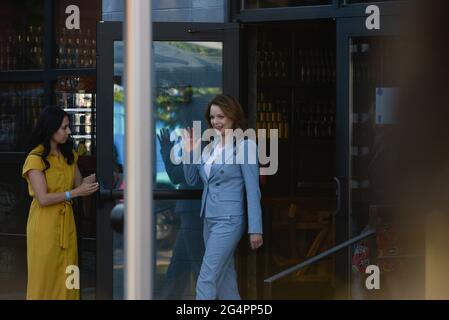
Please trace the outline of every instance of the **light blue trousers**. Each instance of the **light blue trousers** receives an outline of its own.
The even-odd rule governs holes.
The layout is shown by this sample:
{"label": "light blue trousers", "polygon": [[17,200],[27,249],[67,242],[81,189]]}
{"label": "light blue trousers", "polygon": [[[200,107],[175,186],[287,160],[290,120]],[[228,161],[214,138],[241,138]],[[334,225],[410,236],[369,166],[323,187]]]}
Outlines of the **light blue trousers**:
{"label": "light blue trousers", "polygon": [[203,227],[203,233],[205,245],[205,252],[198,279],[196,289],[196,300],[240,300],[240,297],[237,284],[237,275],[235,270],[234,253],[237,246],[244,233],[245,227],[245,216],[230,216],[224,217],[204,218]]}

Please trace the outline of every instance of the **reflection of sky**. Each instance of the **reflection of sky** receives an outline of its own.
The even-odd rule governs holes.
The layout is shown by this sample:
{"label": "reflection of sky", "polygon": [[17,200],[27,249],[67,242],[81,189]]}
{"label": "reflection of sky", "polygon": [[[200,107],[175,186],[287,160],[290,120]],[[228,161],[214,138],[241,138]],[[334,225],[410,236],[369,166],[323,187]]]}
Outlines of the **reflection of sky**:
{"label": "reflection of sky", "polygon": [[123,165],[124,155],[124,148],[125,130],[124,132],[125,126],[125,119],[124,117],[125,113],[125,109],[124,104],[114,100],[114,143],[117,149],[118,155],[117,162]]}

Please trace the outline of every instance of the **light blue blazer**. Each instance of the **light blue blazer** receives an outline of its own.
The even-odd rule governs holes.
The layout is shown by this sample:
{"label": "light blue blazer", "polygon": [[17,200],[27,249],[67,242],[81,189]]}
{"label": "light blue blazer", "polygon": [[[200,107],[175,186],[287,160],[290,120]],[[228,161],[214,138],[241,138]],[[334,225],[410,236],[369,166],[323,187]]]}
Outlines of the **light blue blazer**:
{"label": "light blue blazer", "polygon": [[[222,153],[222,160],[221,164],[212,164],[209,176],[207,178],[204,168],[204,162],[208,160],[203,158],[193,164],[184,164],[183,167],[186,181],[190,185],[196,185],[201,179],[204,186],[202,196],[202,202],[200,216],[211,217],[218,217],[235,216],[248,214],[248,233],[253,234],[262,234],[262,217],[260,200],[261,196],[259,185],[259,169],[256,143],[252,140],[244,139],[236,147],[235,143],[224,149]],[[213,154],[213,142],[205,148],[205,152],[210,155]],[[238,156],[243,156],[238,152],[244,152],[244,161],[237,161]]]}

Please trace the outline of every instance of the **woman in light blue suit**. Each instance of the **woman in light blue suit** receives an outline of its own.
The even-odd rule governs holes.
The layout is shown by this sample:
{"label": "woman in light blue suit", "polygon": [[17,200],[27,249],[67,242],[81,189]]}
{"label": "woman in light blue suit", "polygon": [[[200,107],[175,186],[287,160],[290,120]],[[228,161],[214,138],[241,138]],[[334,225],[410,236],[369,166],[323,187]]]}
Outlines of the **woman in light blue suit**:
{"label": "woman in light blue suit", "polygon": [[[234,262],[234,253],[237,246],[244,233],[247,222],[251,248],[255,250],[263,244],[259,181],[259,168],[257,158],[257,145],[253,140],[245,139],[235,143],[232,137],[232,129],[246,129],[244,113],[238,101],[229,95],[217,95],[208,105],[205,115],[210,127],[214,129],[218,137],[204,148],[201,161],[196,161],[192,164],[183,164],[184,172],[187,183],[193,185],[202,180],[204,186],[200,214],[203,218],[203,232],[205,247],[205,251],[196,288],[196,299],[201,300],[236,300],[240,299]],[[184,149],[187,154],[202,154],[198,150],[201,146],[201,141],[192,141],[193,134],[186,134],[184,138]],[[236,161],[240,156],[239,152],[244,152],[244,161]]]}

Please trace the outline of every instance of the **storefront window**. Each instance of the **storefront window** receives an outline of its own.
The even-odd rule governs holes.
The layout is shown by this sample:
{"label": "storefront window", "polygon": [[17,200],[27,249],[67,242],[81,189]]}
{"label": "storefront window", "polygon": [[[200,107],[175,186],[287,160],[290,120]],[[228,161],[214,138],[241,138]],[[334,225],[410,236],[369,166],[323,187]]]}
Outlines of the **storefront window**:
{"label": "storefront window", "polygon": [[25,0],[21,1],[3,0],[0,5],[0,27],[2,31],[0,38],[0,71],[12,70],[35,69],[43,68],[43,0]]}
{"label": "storefront window", "polygon": [[[95,68],[96,64],[96,23],[101,20],[102,1],[98,0],[77,0],[73,1],[65,0],[55,1],[55,39],[56,43],[55,50],[55,58],[54,62],[55,68],[63,69],[68,68]],[[79,10],[79,18],[80,20],[79,29],[68,29],[66,25],[67,19],[70,26],[72,22],[71,15],[77,13],[74,11],[70,11],[70,6],[76,6]]]}
{"label": "storefront window", "polygon": [[80,156],[90,156],[94,153],[95,129],[95,111],[96,89],[96,80],[94,76],[85,76],[83,77],[59,77],[57,83],[54,84],[55,90],[54,103],[66,111],[70,117],[70,123],[72,132],[71,136],[74,140],[76,149]]}
{"label": "storefront window", "polygon": [[31,131],[33,129],[43,105],[43,93],[44,89],[42,84],[24,83],[4,83],[0,85],[0,152],[11,152],[24,151]]}
{"label": "storefront window", "polygon": [[[172,132],[192,125],[193,121],[201,121],[203,129],[207,127],[203,113],[209,101],[217,94],[222,93],[223,44],[219,42],[191,42],[169,41],[158,41],[153,43],[154,66],[153,109],[156,114],[155,134],[159,134],[161,129],[167,129]],[[115,57],[114,114],[114,142],[117,153],[117,162],[121,167],[124,163],[124,145],[125,123],[124,89],[122,81],[123,67],[123,42],[115,43]],[[191,189],[184,184],[175,183],[171,181],[165,167],[159,142],[155,137],[156,150],[155,157],[155,181],[160,189]]]}

